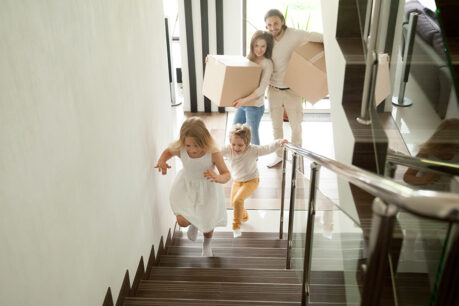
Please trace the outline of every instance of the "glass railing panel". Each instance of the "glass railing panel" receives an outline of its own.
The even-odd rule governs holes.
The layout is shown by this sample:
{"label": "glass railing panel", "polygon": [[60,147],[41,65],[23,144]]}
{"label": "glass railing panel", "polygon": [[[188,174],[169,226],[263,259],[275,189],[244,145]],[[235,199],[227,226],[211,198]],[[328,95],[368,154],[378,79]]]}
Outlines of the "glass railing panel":
{"label": "glass railing panel", "polygon": [[[453,163],[459,162],[459,151],[457,147],[459,140],[459,112],[456,86],[447,47],[448,43],[445,39],[444,31],[441,27],[441,14],[433,1],[415,0],[417,1],[406,1],[403,12],[400,12],[394,39],[394,52],[391,58],[391,68],[394,73],[392,90],[393,94],[392,116],[397,125],[403,140],[411,156],[418,156]],[[411,16],[417,16],[412,18],[411,27],[409,21]]]}
{"label": "glass railing panel", "polygon": [[[348,180],[342,178],[331,171],[324,167],[321,167],[319,175],[317,198],[317,210],[322,210],[324,211],[341,209],[350,218],[357,224],[360,224],[359,216],[355,204]],[[312,162],[306,158],[304,160],[304,176],[310,181],[310,167]]]}
{"label": "glass railing panel", "polygon": [[[316,211],[314,217],[314,229],[312,239],[312,250],[310,280],[310,294],[309,299],[310,303],[339,303],[349,305],[360,305],[360,293],[363,277],[361,269],[361,264],[366,262],[365,245],[362,229],[348,214],[341,211],[329,197],[321,192],[320,187],[316,193]],[[299,280],[303,282],[303,274],[306,239],[306,230],[308,219],[308,206],[310,186],[309,172],[310,168],[305,158],[304,171],[308,176],[297,170],[296,179],[295,206],[294,215],[291,266],[297,274]],[[336,199],[336,185],[332,189],[326,179],[331,179],[321,167],[318,184],[328,187],[327,191],[329,196]]]}
{"label": "glass railing panel", "polygon": [[391,250],[392,268],[393,282],[398,305],[432,305],[435,300],[435,293],[438,288],[438,282],[440,278],[445,257],[445,252],[449,237],[450,224],[446,222],[434,221],[412,215],[405,212],[399,212],[397,218],[393,239],[394,246]]}

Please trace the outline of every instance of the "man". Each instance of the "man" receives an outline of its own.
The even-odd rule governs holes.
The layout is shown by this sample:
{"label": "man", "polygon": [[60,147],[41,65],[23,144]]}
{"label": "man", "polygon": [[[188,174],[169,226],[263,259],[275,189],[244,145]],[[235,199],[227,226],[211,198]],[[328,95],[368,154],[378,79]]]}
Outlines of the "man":
{"label": "man", "polygon": [[[276,9],[271,9],[266,14],[264,18],[267,30],[274,36],[274,46],[272,56],[274,68],[270,81],[270,85],[268,91],[268,96],[270,111],[273,127],[274,139],[283,139],[283,109],[285,108],[288,116],[292,132],[292,137],[291,142],[295,145],[302,146],[302,134],[301,123],[303,115],[302,98],[287,87],[283,82],[287,67],[289,61],[294,48],[304,41],[323,42],[323,34],[288,28],[285,23],[285,19],[282,13]],[[277,150],[276,156],[272,162],[268,164],[268,167],[273,167],[282,161],[281,155],[283,150]]]}

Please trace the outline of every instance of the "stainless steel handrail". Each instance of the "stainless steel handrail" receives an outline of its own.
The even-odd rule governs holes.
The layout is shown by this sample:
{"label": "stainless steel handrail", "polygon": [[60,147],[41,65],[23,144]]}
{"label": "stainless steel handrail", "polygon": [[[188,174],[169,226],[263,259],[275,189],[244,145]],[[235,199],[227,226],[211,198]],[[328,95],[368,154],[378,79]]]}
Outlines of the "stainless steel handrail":
{"label": "stainless steel handrail", "polygon": [[415,215],[432,219],[446,221],[459,222],[459,194],[440,192],[425,190],[418,190],[398,183],[392,180],[351,165],[347,165],[302,148],[297,147],[291,144],[285,144],[285,148],[299,155],[306,157],[320,165],[345,178],[350,182],[364,190],[386,202],[394,205]]}
{"label": "stainless steel handrail", "polygon": [[432,172],[444,175],[459,176],[459,164],[454,164],[422,158],[415,157],[404,154],[400,152],[389,149],[387,154],[386,161],[387,162],[397,165],[400,165],[408,167]]}

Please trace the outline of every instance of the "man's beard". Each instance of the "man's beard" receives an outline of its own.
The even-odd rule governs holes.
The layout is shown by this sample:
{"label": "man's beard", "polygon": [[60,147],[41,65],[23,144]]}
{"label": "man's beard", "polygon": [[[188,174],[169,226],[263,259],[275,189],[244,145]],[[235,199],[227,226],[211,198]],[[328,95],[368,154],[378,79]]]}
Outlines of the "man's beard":
{"label": "man's beard", "polygon": [[283,28],[282,28],[273,36],[275,37],[279,37],[283,32]]}

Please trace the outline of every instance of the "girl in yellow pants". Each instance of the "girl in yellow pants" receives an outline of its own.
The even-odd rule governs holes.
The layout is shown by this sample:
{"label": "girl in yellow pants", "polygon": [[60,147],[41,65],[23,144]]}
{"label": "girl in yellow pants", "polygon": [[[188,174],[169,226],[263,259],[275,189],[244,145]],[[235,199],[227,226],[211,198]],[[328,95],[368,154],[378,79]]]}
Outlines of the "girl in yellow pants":
{"label": "girl in yellow pants", "polygon": [[233,180],[233,184],[231,194],[231,204],[234,210],[233,227],[233,238],[241,237],[242,234],[240,229],[241,223],[248,221],[248,215],[243,202],[257,189],[259,182],[259,174],[257,166],[257,157],[274,152],[288,140],[277,140],[271,144],[262,146],[256,145],[251,145],[251,132],[250,127],[246,124],[235,124],[230,132],[230,144],[223,147],[222,152],[223,156],[227,158],[230,163],[230,170]]}

